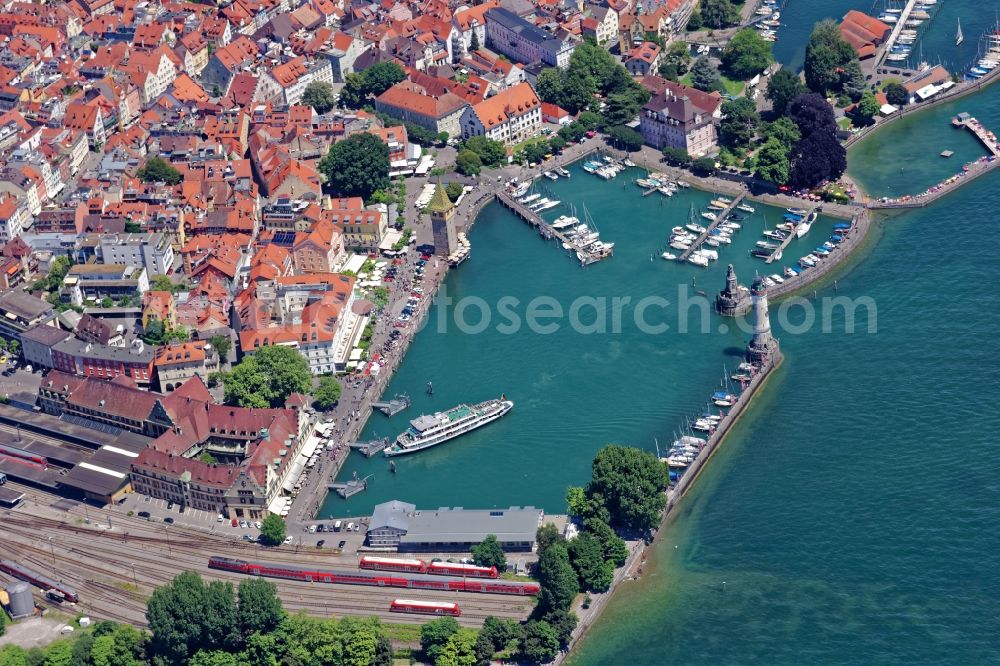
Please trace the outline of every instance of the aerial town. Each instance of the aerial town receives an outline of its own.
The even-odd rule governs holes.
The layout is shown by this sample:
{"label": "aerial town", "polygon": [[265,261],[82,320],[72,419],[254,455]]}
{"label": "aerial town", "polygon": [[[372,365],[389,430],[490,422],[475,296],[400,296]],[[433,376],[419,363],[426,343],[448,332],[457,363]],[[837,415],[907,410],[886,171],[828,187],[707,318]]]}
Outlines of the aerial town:
{"label": "aerial town", "polygon": [[[0,9],[0,596],[0,664],[426,664],[561,663],[622,584],[641,580],[653,542],[724,437],[784,358],[768,301],[827,288],[846,257],[865,244],[878,212],[923,208],[996,168],[1000,145],[987,124],[969,113],[952,113],[953,134],[987,154],[940,152],[956,164],[922,192],[873,192],[847,172],[848,156],[916,112],[980,95],[1000,69],[1000,29],[947,25],[945,42],[977,47],[972,65],[945,63],[922,48],[937,1],[877,2],[832,17],[815,7],[808,25],[787,25],[777,0],[489,0],[475,4],[437,0],[222,0],[212,3],[160,0],[5,2]],[[701,415],[659,427],[638,449],[595,441],[571,476],[552,473],[551,495],[523,494],[517,484],[487,497],[462,486],[463,450],[531,432],[528,390],[427,366],[469,363],[457,332],[430,363],[425,349],[439,289],[489,273],[497,283],[524,277],[501,266],[516,252],[541,253],[529,269],[592,276],[641,259],[661,280],[716,292],[713,317],[747,320],[744,337],[724,343],[741,351]],[[658,223],[657,240],[638,250],[610,218],[633,216]],[[493,236],[501,214],[516,219],[501,235],[530,237],[504,250]],[[786,28],[804,56],[795,69],[783,65]],[[424,459],[439,474],[417,483],[415,465]],[[404,376],[409,356],[422,354],[423,367]],[[560,466],[528,457],[526,466]]]}

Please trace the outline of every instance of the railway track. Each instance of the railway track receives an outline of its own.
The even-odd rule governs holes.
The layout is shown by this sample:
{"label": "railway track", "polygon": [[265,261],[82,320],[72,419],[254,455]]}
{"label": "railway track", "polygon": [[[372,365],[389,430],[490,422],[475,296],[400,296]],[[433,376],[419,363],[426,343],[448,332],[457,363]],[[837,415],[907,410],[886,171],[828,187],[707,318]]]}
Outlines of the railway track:
{"label": "railway track", "polygon": [[[180,570],[194,570],[204,577],[238,584],[244,575],[207,569],[208,554],[224,550],[241,557],[249,557],[248,549],[223,537],[210,539],[219,543],[206,544],[204,540],[170,538],[170,555],[164,552],[168,541],[156,535],[129,534],[89,528],[46,517],[12,514],[4,518],[4,524],[11,537],[4,546],[15,554],[11,559],[26,560],[45,570],[57,570],[60,576],[77,585],[81,592],[81,602],[97,616],[138,625],[145,624],[145,600],[155,587],[169,582]],[[412,593],[395,589],[370,588],[275,580],[284,604],[292,612],[302,610],[315,615],[374,615],[391,622],[407,622],[402,615],[388,611],[391,600],[402,596],[457,602],[464,611],[460,623],[477,627],[488,616],[522,619],[531,611],[528,599],[429,590]],[[278,553],[263,551],[273,561],[288,563],[295,554],[290,552]],[[331,558],[316,554],[305,558],[295,557],[296,563],[303,564],[307,558],[329,566]],[[121,586],[133,570],[135,589]],[[411,621],[418,623],[422,621],[418,615]],[[41,535],[54,536],[50,542]],[[51,565],[54,553],[57,566]]]}

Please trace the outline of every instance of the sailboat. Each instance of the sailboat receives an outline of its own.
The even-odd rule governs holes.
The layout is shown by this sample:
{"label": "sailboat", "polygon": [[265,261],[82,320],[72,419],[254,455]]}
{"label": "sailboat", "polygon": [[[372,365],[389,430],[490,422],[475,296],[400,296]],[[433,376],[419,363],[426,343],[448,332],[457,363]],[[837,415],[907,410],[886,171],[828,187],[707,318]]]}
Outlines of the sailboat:
{"label": "sailboat", "polygon": [[958,20],[958,24],[956,38],[956,46],[961,45],[964,40],[964,36],[961,28],[960,17]]}

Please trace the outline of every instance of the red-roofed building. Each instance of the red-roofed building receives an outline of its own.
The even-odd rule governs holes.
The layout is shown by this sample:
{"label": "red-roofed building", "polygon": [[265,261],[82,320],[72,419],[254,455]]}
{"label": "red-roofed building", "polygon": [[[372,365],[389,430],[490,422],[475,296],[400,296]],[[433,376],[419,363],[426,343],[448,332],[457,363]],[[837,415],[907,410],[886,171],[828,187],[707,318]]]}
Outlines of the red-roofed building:
{"label": "red-roofed building", "polygon": [[859,58],[864,59],[874,56],[879,46],[885,42],[892,30],[890,26],[877,19],[855,10],[851,10],[844,17],[839,27],[841,35],[855,50],[858,54]]}
{"label": "red-roofed building", "polygon": [[389,88],[374,101],[376,109],[393,117],[416,124],[437,133],[446,132],[453,137],[461,136],[461,119],[464,112],[468,107],[468,103],[460,97],[445,89],[440,89],[433,92],[426,87],[410,81],[403,81]]}
{"label": "red-roofed building", "polygon": [[625,64],[626,69],[634,76],[644,76],[651,73],[655,73],[659,65],[661,58],[661,49],[656,43],[650,42],[644,42],[631,50],[628,54]]}
{"label": "red-roofed building", "polygon": [[541,128],[542,119],[541,102],[530,84],[524,81],[481,102],[466,110],[462,117],[462,137],[485,136],[509,146],[519,143],[535,135]]}

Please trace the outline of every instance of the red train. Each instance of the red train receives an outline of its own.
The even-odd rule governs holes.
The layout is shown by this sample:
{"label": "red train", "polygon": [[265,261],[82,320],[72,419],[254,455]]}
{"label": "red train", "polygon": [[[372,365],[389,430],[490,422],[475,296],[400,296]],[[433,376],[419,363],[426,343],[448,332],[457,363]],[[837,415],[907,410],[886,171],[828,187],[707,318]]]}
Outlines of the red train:
{"label": "red train", "polygon": [[209,567],[243,574],[305,581],[429,590],[474,592],[528,596],[539,594],[540,588],[539,583],[531,582],[469,578],[452,578],[439,575],[429,575],[417,573],[377,572],[350,570],[329,570],[240,560],[219,556],[209,558]]}
{"label": "red train", "polygon": [[414,573],[495,579],[499,577],[499,573],[495,567],[483,567],[470,564],[443,562],[433,562],[428,563],[418,559],[389,558],[372,556],[362,556],[359,562],[359,568],[366,569],[409,572]]}
{"label": "red train", "polygon": [[9,574],[14,577],[27,582],[48,592],[50,596],[73,602],[79,601],[79,596],[74,589],[63,583],[54,580],[34,570],[10,560],[0,559],[0,570]]}
{"label": "red train", "polygon": [[396,599],[390,604],[390,611],[395,612],[418,614],[447,615],[455,617],[461,616],[461,611],[458,605],[454,603],[442,602],[436,602]]}
{"label": "red train", "polygon": [[47,467],[47,460],[45,457],[38,455],[26,450],[7,445],[0,444],[0,456],[4,456],[35,464],[43,468]]}

